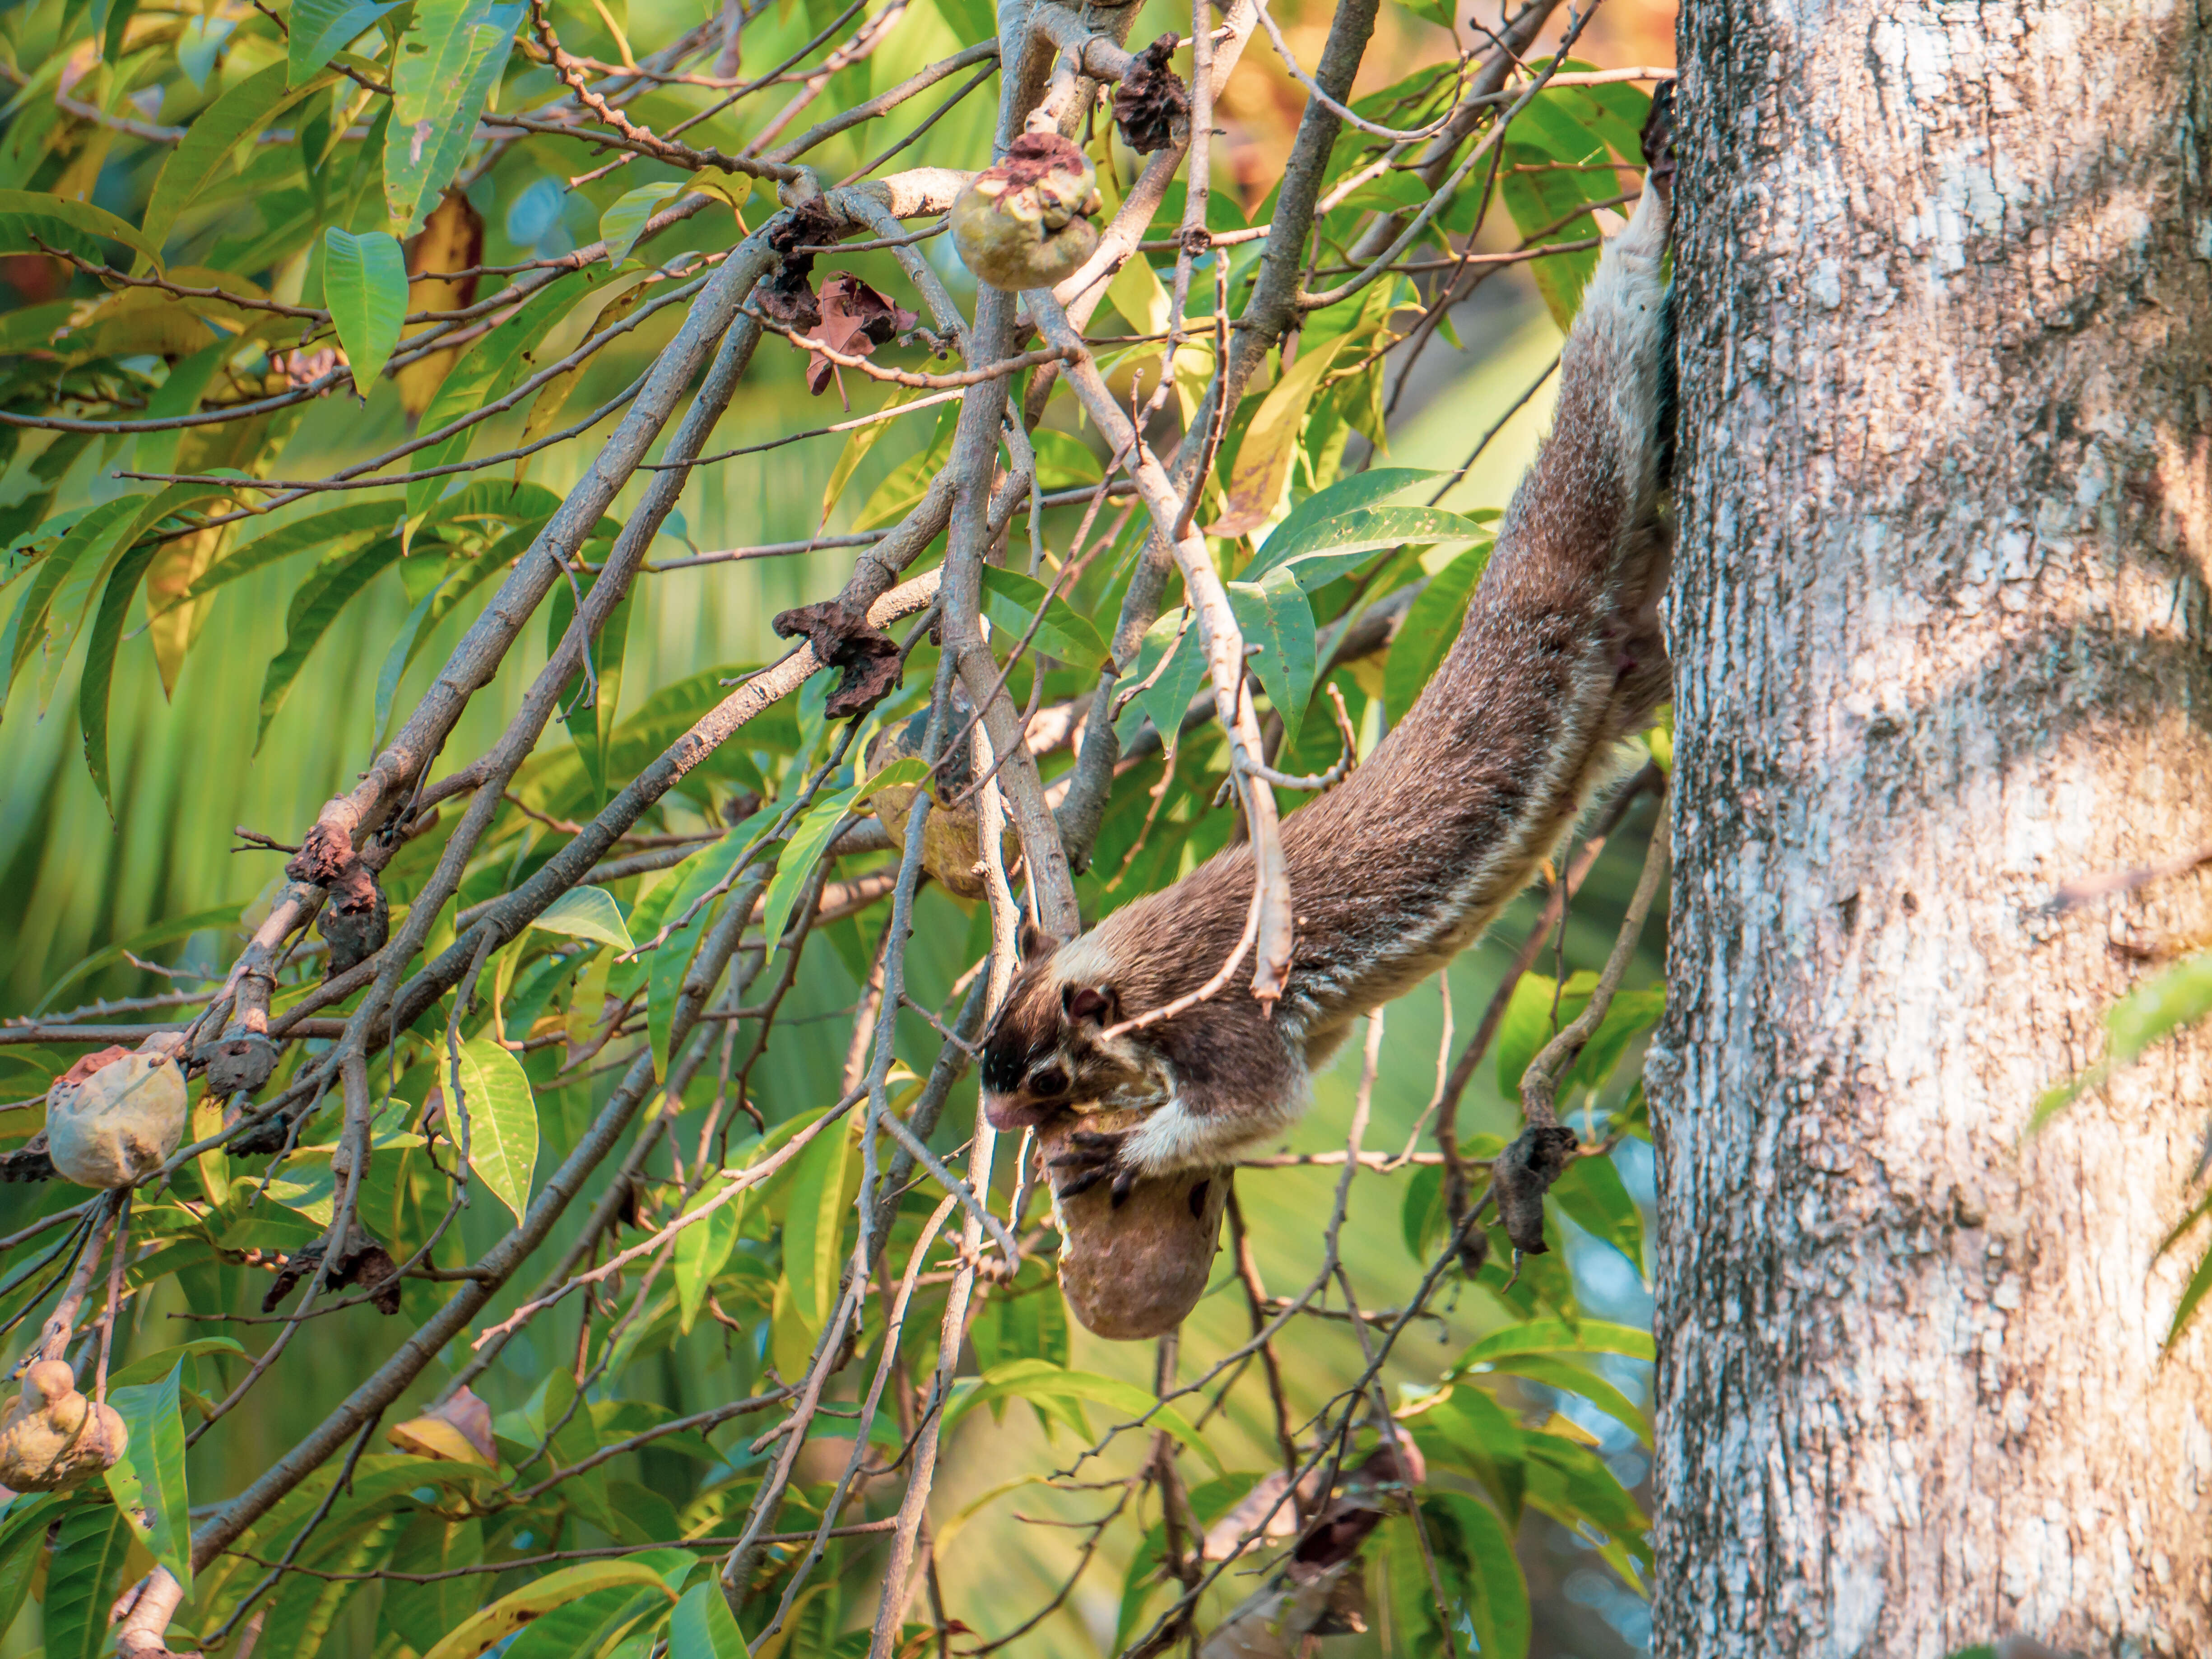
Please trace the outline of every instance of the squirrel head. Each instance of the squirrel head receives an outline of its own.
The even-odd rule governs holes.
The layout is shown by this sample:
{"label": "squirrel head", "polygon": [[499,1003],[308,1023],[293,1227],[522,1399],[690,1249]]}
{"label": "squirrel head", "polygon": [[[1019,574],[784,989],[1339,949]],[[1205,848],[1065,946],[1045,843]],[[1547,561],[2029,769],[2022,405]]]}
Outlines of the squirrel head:
{"label": "squirrel head", "polygon": [[1003,1006],[983,1042],[981,1070],[986,1109],[993,1126],[1002,1130],[1039,1125],[1067,1112],[1112,1108],[1146,1109],[1164,1103],[1174,1091],[1164,1061],[1144,1030],[1111,1033],[1126,1017],[1109,954],[1093,934],[1062,945],[1032,927],[1024,928],[1023,962]]}

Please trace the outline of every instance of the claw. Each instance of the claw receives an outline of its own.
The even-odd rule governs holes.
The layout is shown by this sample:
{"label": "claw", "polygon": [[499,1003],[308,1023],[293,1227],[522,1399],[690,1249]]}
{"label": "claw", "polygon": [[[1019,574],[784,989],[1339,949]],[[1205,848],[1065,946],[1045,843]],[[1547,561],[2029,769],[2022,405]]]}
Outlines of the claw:
{"label": "claw", "polygon": [[1055,1188],[1055,1195],[1063,1200],[1073,1197],[1090,1189],[1104,1179],[1109,1171],[1103,1166],[1087,1170]]}
{"label": "claw", "polygon": [[1135,1169],[1124,1167],[1115,1177],[1111,1192],[1111,1206],[1119,1209],[1130,1195],[1139,1175]]}

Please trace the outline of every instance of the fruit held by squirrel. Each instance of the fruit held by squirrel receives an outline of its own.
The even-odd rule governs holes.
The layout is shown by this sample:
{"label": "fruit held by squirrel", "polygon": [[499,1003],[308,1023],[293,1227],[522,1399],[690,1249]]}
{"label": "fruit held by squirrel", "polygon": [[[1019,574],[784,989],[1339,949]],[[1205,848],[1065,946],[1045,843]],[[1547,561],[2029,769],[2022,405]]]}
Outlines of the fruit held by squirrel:
{"label": "fruit held by squirrel", "polygon": [[82,1058],[51,1085],[47,1097],[46,1132],[51,1159],[61,1176],[88,1187],[110,1188],[131,1186],[160,1166],[179,1143],[187,1115],[185,1077],[167,1047],[150,1044],[137,1054],[115,1047]]}
{"label": "fruit held by squirrel", "polygon": [[[1109,1186],[1101,1183],[1055,1197],[1054,1208],[1063,1240],[1059,1270],[1063,1294],[1085,1328],[1109,1340],[1133,1340],[1164,1335],[1180,1325],[1207,1287],[1230,1184],[1226,1171],[1187,1170],[1137,1182],[1118,1204]],[[1056,1158],[1082,1155],[1079,1137],[1123,1130],[1141,1120],[1142,1113],[1105,1110],[1061,1119],[1039,1130],[1038,1154],[1048,1171]]]}
{"label": "fruit held by squirrel", "polygon": [[0,1485],[18,1492],[65,1490],[113,1466],[127,1447],[127,1431],[120,1416],[111,1406],[97,1405],[77,1391],[73,1370],[65,1360],[46,1358],[31,1365],[23,1377],[21,1392],[0,1419]]}
{"label": "fruit held by squirrel", "polygon": [[1004,161],[976,174],[957,197],[951,213],[954,242],[967,268],[988,286],[1011,292],[1050,286],[1074,272],[1096,248],[1099,234],[1088,216],[1101,207],[1094,168],[1079,147],[1054,133],[1024,133],[1013,141]]}

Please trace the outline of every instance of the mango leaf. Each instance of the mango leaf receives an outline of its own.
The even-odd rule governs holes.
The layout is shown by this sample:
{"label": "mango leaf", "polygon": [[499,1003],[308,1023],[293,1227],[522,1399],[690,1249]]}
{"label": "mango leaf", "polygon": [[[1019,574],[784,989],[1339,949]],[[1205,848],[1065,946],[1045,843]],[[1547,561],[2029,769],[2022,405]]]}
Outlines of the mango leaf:
{"label": "mango leaf", "polygon": [[180,1364],[186,1357],[220,1352],[232,1357],[246,1352],[242,1346],[233,1338],[217,1337],[196,1339],[138,1357],[111,1370],[110,1391],[124,1387],[159,1381]]}
{"label": "mango leaf", "polygon": [[1295,362],[1270,391],[1246,430],[1230,476],[1227,507],[1223,515],[1204,531],[1208,536],[1238,537],[1259,529],[1272,519],[1289,484],[1301,429],[1319,384],[1345,343],[1343,336],[1299,353]]}
{"label": "mango leaf", "polygon": [[[532,399],[520,446],[525,448],[553,429],[569,397],[592,364],[589,359],[566,369],[546,382]],[[587,330],[587,337],[598,336],[626,317],[649,292],[649,284],[640,281],[604,304]],[[517,456],[514,476],[519,484],[530,457]]]}
{"label": "mango leaf", "polygon": [[360,37],[390,12],[398,9],[400,0],[373,4],[372,0],[295,0],[289,13],[288,76],[291,86],[301,86],[326,65],[330,58]]}
{"label": "mango leaf", "polygon": [[[381,1612],[381,1625],[398,1633],[416,1651],[426,1651],[478,1608],[481,1594],[471,1577],[458,1576],[417,1584],[397,1577],[386,1584]],[[419,1513],[394,1544],[388,1566],[396,1574],[433,1575],[476,1565],[483,1555],[483,1522],[474,1519],[456,1522],[434,1512]]]}
{"label": "mango leaf", "polygon": [[407,309],[408,283],[404,257],[398,241],[386,232],[370,232],[357,237],[333,224],[325,231],[324,295],[341,346],[345,349],[356,394],[367,398],[399,341],[403,319]]}
{"label": "mango leaf", "polygon": [[696,1585],[681,1598],[670,1618],[668,1659],[746,1659],[747,1645],[718,1587],[711,1582]]}
{"label": "mango leaf", "polygon": [[1158,619],[1148,631],[1121,690],[1151,678],[1152,685],[1130,702],[1115,725],[1125,743],[1134,732],[1140,720],[1148,720],[1166,743],[1173,743],[1179,733],[1182,719],[1206,678],[1206,667],[1198,640],[1194,621],[1188,611],[1178,611]]}
{"label": "mango leaf", "polygon": [[[1034,651],[1086,667],[1101,663],[1109,653],[1094,625],[1057,596],[1047,599],[1051,590],[1043,583],[1022,573],[987,565],[982,569],[982,611],[1010,645],[1029,633]],[[1029,632],[1042,605],[1043,618]]]}
{"label": "mango leaf", "polygon": [[1497,1079],[1500,1092],[1516,1103],[1521,1099],[1521,1081],[1529,1064],[1558,1030],[1574,1020],[1585,1007],[1598,977],[1594,970],[1577,970],[1554,995],[1558,982],[1545,975],[1525,972],[1516,985],[1500,1024],[1497,1045]]}
{"label": "mango leaf", "polygon": [[112,214],[89,203],[35,191],[0,189],[0,252],[32,253],[40,251],[33,235],[50,245],[89,253],[99,241],[113,241],[134,249],[158,269],[160,250],[133,226]]}
{"label": "mango leaf", "polygon": [[[669,1598],[663,1589],[618,1586],[599,1590],[568,1603],[532,1621],[501,1651],[501,1659],[569,1659],[603,1653],[623,1632],[648,1615],[663,1616],[669,1612]],[[613,1510],[608,1509],[605,1519],[615,1522]]]}
{"label": "mango leaf", "polygon": [[1283,747],[1286,751],[1293,746],[1314,687],[1316,673],[1316,630],[1310,602],[1291,570],[1278,568],[1257,584],[1241,580],[1226,584],[1231,606],[1247,648],[1257,647],[1252,665],[1262,686],[1267,690],[1284,725]]}
{"label": "mango leaf", "polygon": [[80,727],[88,770],[112,819],[113,808],[108,761],[108,712],[113,671],[123,629],[139,581],[161,550],[158,542],[146,542],[128,550],[110,574],[88,641],[79,689]]}
{"label": "mango leaf", "polygon": [[270,663],[264,677],[255,748],[257,753],[271,722],[283,705],[312,653],[346,606],[380,574],[401,556],[398,539],[387,537],[341,558],[308,578],[295,593],[288,616],[286,644]]}
{"label": "mango leaf", "polygon": [[1463,625],[1468,599],[1488,562],[1490,549],[1486,545],[1470,548],[1432,576],[1410,606],[1390,648],[1384,672],[1385,714],[1394,726],[1402,720],[1454,644]]}
{"label": "mango leaf", "polygon": [[1528,1504],[1571,1528],[1581,1527],[1604,1536],[1606,1541],[1596,1546],[1598,1554],[1632,1586],[1642,1589],[1640,1570],[1651,1559],[1647,1519],[1604,1461],[1587,1445],[1552,1432],[1529,1432],[1524,1437],[1528,1452]]}
{"label": "mango leaf", "polygon": [[57,1494],[21,1494],[9,1503],[0,1520],[0,1628],[11,1627],[29,1595],[36,1572],[44,1563],[46,1533],[67,1500]]}
{"label": "mango leaf", "polygon": [[[820,511],[820,522],[826,525],[862,460],[895,423],[888,419],[878,419],[854,429],[849,434],[824,488]],[[885,413],[905,405],[920,394],[914,389],[896,386],[878,413]]]}
{"label": "mango leaf", "polygon": [[1450,1553],[1462,1571],[1455,1574],[1468,1595],[1464,1610],[1474,1628],[1484,1659],[1526,1659],[1534,1627],[1525,1578],[1519,1565],[1513,1540],[1495,1510],[1476,1500],[1452,1493],[1424,1494],[1419,1500],[1423,1518],[1445,1517],[1455,1536]]}
{"label": "mango leaf", "polygon": [[528,925],[532,927],[611,945],[625,952],[635,949],[618,903],[605,889],[581,884],[563,894]]}
{"label": "mango leaf", "polygon": [[1574,1159],[1547,1194],[1577,1226],[1620,1251],[1641,1274],[1644,1269],[1644,1239],[1641,1216],[1610,1157],[1583,1157]]}
{"label": "mango leaf", "polygon": [[404,516],[398,503],[389,501],[359,502],[320,513],[283,525],[239,546],[196,580],[183,597],[189,601],[291,556],[333,543],[381,533],[396,533]]}
{"label": "mango leaf", "polygon": [[[420,433],[434,433],[492,402],[514,380],[518,368],[596,278],[588,271],[550,283],[460,358],[446,376],[419,422]],[[406,516],[429,526],[445,504],[449,477],[420,479],[406,487]],[[417,471],[448,465],[465,457],[482,423],[455,433],[410,458]]]}
{"label": "mango leaf", "polygon": [[[289,87],[286,65],[274,63],[230,87],[196,117],[184,138],[168,155],[151,188],[142,232],[147,247],[162,248],[179,217],[211,184],[231,173],[234,158],[246,142],[260,134],[282,113],[337,77],[321,73],[302,86]],[[155,263],[154,256],[142,250],[138,270]]]}
{"label": "mango leaf", "polygon": [[[517,1056],[487,1036],[479,1036],[462,1046],[450,1082],[459,1090],[468,1117],[469,1164],[488,1190],[514,1213],[519,1224],[529,1201],[540,1136],[534,1098],[528,1079]],[[458,1141],[461,1127],[453,1109],[453,1088],[448,1088],[449,1132]]]}
{"label": "mango leaf", "polygon": [[1285,537],[1279,527],[1243,574],[1243,580],[1258,580],[1262,574],[1288,568],[1305,591],[1311,593],[1366,562],[1377,549],[1489,542],[1491,533],[1472,520],[1455,514],[1426,507],[1359,507],[1304,524]]}
{"label": "mango leaf", "polygon": [[192,1583],[191,1533],[179,1398],[182,1358],[178,1359],[162,1381],[110,1389],[109,1402],[122,1418],[126,1431],[125,1450],[104,1477],[118,1510],[158,1563],[177,1577],[189,1596]]}
{"label": "mango leaf", "polygon": [[1152,1395],[1135,1384],[1085,1371],[1066,1370],[1041,1359],[1019,1359],[996,1367],[955,1397],[946,1408],[943,1432],[948,1437],[957,1422],[977,1405],[1004,1398],[1026,1399],[1034,1403],[1090,1401],[1107,1406],[1131,1419],[1143,1417],[1151,1427],[1165,1431],[1196,1454],[1218,1476],[1225,1473],[1216,1454],[1182,1414],[1171,1407],[1161,1406]]}
{"label": "mango leaf", "polygon": [[[4,634],[0,634],[0,661],[4,661],[9,684],[40,647],[53,649],[47,642],[51,613],[64,584],[82,564],[103,565],[118,542],[134,526],[145,496],[129,496],[99,504],[81,516],[57,544],[33,564]],[[0,687],[0,710],[6,707],[6,690]]]}
{"label": "mango leaf", "polygon": [[[659,914],[664,922],[678,920],[730,876],[738,860],[769,830],[778,814],[774,807],[764,808],[686,859],[656,896],[665,890],[667,898]],[[647,974],[648,1033],[658,1076],[668,1076],[675,1007],[692,957],[708,922],[710,909],[703,909],[653,950]]]}
{"label": "mango leaf", "polygon": [[845,1255],[842,1241],[844,1218],[849,1202],[847,1188],[859,1180],[859,1162],[847,1121],[829,1124],[798,1157],[787,1207],[783,1240],[783,1270],[791,1291],[792,1307],[810,1337],[818,1336],[831,1313]]}
{"label": "mango leaf", "polygon": [[1463,1353],[1452,1369],[1455,1375],[1474,1365],[1522,1355],[1564,1352],[1603,1352],[1618,1354],[1650,1362],[1656,1358],[1653,1339],[1649,1331],[1603,1321],[1541,1318],[1504,1328],[1477,1341]]}
{"label": "mango leaf", "polygon": [[398,46],[392,76],[393,97],[384,149],[384,179],[390,230],[398,237],[416,234],[460,167],[483,110],[505,65],[522,7],[494,5],[491,0],[421,0]]}
{"label": "mango leaf", "polygon": [[[738,1237],[745,1202],[744,1196],[728,1200],[676,1235],[673,1258],[673,1273],[678,1292],[680,1330],[688,1334],[694,1326],[713,1281],[720,1275]],[[700,1208],[717,1194],[720,1184],[710,1182],[684,1207],[687,1213]]]}
{"label": "mango leaf", "polygon": [[556,1571],[483,1607],[440,1641],[422,1659],[475,1659],[552,1611],[600,1590],[621,1587],[657,1589],[672,1603],[677,1600],[665,1579],[678,1563],[687,1571],[695,1558],[686,1551],[653,1551],[626,1558],[588,1562]]}
{"label": "mango leaf", "polygon": [[64,1517],[48,1570],[43,1610],[44,1659],[98,1659],[108,1633],[108,1612],[118,1590],[125,1561],[134,1538],[119,1510],[106,1504],[82,1509]]}
{"label": "mango leaf", "polygon": [[[1359,508],[1373,506],[1443,475],[1435,470],[1402,467],[1376,467],[1351,475],[1304,497],[1269,532],[1258,556],[1266,558],[1268,548],[1285,537],[1302,536],[1313,526]],[[1256,562],[1244,573],[1249,578],[1262,568]]]}
{"label": "mango leaf", "polygon": [[856,805],[880,788],[926,781],[929,769],[920,758],[909,757],[893,763],[862,783],[817,799],[796,824],[768,889],[763,914],[763,936],[772,945],[781,939],[806,878],[833,838],[838,824]]}
{"label": "mango leaf", "polygon": [[1648,1417],[1613,1384],[1584,1365],[1550,1354],[1510,1355],[1493,1363],[1495,1370],[1528,1378],[1582,1397],[1633,1431],[1646,1447],[1654,1443]]}
{"label": "mango leaf", "polygon": [[599,224],[600,237],[608,246],[609,269],[618,271],[629,257],[651,216],[674,197],[684,193],[690,187],[683,181],[662,181],[644,185],[623,194],[601,214]]}

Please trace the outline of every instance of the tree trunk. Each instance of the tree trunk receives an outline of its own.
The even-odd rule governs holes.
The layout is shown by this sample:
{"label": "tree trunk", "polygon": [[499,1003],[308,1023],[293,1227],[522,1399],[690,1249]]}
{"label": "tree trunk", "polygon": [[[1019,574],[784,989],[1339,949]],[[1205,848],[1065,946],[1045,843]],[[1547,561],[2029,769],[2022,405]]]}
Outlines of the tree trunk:
{"label": "tree trunk", "polygon": [[2094,1656],[2212,1655],[2212,1310],[2168,1352],[2161,1345],[2203,1234],[2158,1255],[2191,1191],[2212,1092],[2212,1043],[2185,1036],[2023,1140],[2039,1094],[2098,1056],[2107,1006],[2155,964],[2212,941],[2212,867],[2060,912],[2058,884],[2212,842],[2212,677],[2205,568],[2212,548],[2212,61],[2203,4],[1717,2],[1684,9],[1677,260],[1681,325],[1680,545],[1671,616],[1678,732],[1669,1017],[1651,1066],[1661,1167],[1657,1652],[1661,1659],[1942,1655],[2015,1636]]}

